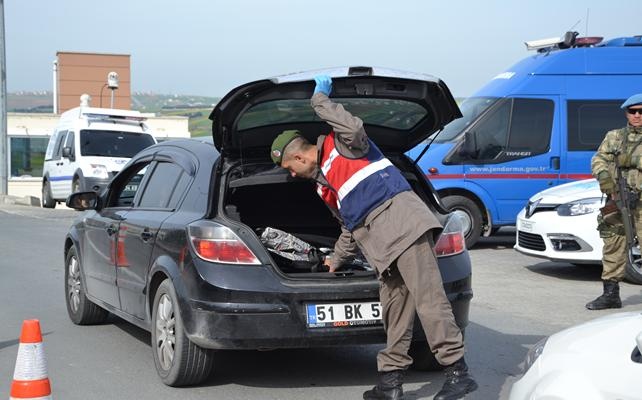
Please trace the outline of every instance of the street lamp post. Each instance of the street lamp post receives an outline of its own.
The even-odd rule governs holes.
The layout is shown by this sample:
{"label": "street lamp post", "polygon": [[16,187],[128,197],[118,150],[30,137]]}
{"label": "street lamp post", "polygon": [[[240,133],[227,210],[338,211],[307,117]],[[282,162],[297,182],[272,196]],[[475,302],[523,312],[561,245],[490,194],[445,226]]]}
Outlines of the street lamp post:
{"label": "street lamp post", "polygon": [[7,155],[7,148],[8,142],[7,137],[6,102],[6,63],[5,40],[4,11],[4,0],[0,0],[0,195],[8,195],[8,167],[9,161]]}

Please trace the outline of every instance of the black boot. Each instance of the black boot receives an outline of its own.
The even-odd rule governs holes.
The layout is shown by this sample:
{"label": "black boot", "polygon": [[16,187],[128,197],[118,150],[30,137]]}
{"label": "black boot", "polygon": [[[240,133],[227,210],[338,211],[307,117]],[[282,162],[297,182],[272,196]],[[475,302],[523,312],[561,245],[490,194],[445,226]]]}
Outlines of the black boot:
{"label": "black boot", "polygon": [[468,372],[468,368],[463,357],[462,358],[445,369],[446,379],[442,388],[435,396],[433,400],[453,400],[463,398],[466,394],[476,390],[478,386],[471,375]]}
{"label": "black boot", "polygon": [[590,310],[599,310],[615,308],[621,308],[622,305],[619,293],[619,284],[617,281],[607,280],[603,280],[603,294],[591,302],[586,304],[586,308]]}
{"label": "black boot", "polygon": [[363,393],[363,400],[399,400],[403,399],[403,392],[402,387],[404,374],[404,370],[393,370],[395,371],[379,372],[379,383],[374,388]]}

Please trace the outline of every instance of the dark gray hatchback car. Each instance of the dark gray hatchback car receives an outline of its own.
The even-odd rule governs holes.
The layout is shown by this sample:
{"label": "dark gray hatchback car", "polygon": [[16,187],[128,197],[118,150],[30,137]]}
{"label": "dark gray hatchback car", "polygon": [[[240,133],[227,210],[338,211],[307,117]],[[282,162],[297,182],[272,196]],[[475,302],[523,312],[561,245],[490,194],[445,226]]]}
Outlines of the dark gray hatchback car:
{"label": "dark gray hatchback car", "polygon": [[[445,84],[431,76],[360,67],[296,74],[253,82],[232,90],[213,110],[213,144],[192,140],[170,141],[154,145],[136,154],[102,194],[87,192],[70,195],[67,205],[80,210],[90,210],[73,223],[64,243],[67,309],[74,324],[102,323],[109,312],[151,332],[153,358],[162,382],[174,386],[199,383],[210,374],[218,349],[264,349],[385,343],[378,299],[378,281],[368,263],[358,259],[334,273],[326,272],[314,265],[297,265],[267,248],[260,235],[268,228],[286,232],[318,249],[331,248],[341,232],[338,224],[317,195],[313,183],[293,178],[270,161],[268,149],[274,137],[284,129],[300,129],[310,140],[331,129],[316,117],[308,103],[314,86],[313,75],[323,72],[333,77],[333,99],[364,120],[366,132],[403,174],[445,226],[435,246],[445,288],[459,327],[466,328],[471,297],[471,266],[459,220],[444,209],[433,187],[404,152],[425,140],[431,134],[461,114]],[[417,322],[411,352],[415,368],[426,369],[438,367]]]}

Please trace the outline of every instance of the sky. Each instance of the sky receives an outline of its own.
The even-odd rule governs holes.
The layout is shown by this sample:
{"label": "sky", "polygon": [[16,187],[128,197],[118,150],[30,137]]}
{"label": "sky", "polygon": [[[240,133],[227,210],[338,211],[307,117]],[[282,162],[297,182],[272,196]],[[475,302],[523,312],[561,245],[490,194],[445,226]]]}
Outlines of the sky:
{"label": "sky", "polygon": [[642,34],[639,0],[579,1],[525,0],[521,1],[345,0],[308,1],[304,0],[104,0],[4,0],[7,88],[8,92],[52,90],[52,63],[58,51],[70,51],[127,54],[131,55],[131,91],[221,97],[236,86],[255,80],[292,72],[346,65],[369,65],[431,74],[444,80],[456,97],[468,97],[491,78],[532,53],[526,50],[524,41],[561,36],[570,28],[583,35],[610,38]]}

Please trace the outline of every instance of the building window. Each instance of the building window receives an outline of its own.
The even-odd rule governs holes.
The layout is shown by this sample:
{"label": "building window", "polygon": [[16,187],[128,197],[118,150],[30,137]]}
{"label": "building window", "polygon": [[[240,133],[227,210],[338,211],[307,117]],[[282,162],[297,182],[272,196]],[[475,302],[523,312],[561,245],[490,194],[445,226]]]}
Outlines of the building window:
{"label": "building window", "polygon": [[44,158],[48,142],[48,137],[10,137],[10,164],[11,178],[42,177]]}

